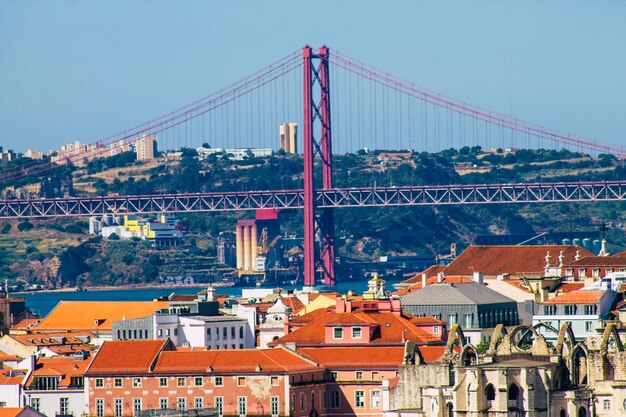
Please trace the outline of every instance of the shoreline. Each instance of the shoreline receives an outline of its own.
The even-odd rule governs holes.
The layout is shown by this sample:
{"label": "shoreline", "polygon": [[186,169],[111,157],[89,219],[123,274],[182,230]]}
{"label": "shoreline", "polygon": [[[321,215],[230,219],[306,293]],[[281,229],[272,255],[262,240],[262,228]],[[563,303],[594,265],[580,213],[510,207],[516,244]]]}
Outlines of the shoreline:
{"label": "shoreline", "polygon": [[211,286],[215,288],[222,288],[233,287],[234,285],[227,283],[216,282],[218,283],[197,283],[191,284],[187,283],[175,284],[127,284],[116,286],[109,285],[105,286],[84,287],[82,291],[75,288],[44,289],[33,291],[23,291],[11,293],[9,294],[20,296],[44,293],[63,293],[86,292],[119,291],[130,290],[153,289],[161,289],[192,288],[198,288]]}

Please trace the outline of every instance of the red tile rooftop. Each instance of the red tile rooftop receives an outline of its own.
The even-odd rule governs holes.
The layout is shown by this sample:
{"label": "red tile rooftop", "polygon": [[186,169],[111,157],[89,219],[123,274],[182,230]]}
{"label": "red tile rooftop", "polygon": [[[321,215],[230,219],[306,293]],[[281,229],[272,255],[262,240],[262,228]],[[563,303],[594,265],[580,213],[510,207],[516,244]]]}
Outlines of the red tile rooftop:
{"label": "red tile rooftop", "polygon": [[556,297],[543,302],[543,304],[594,304],[599,302],[605,291],[599,290],[592,290],[588,291],[582,290],[573,291]]}

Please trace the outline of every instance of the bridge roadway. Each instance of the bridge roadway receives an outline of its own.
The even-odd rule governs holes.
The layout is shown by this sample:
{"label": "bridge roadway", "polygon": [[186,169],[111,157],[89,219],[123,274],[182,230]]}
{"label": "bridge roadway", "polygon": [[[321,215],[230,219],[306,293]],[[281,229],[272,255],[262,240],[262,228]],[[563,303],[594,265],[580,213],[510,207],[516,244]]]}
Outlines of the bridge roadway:
{"label": "bridge roadway", "polygon": [[[322,208],[369,207],[507,203],[586,202],[609,201],[621,201],[626,199],[626,181],[611,181],[607,182],[576,182],[509,184],[446,185],[385,187],[339,188],[316,191],[316,206]],[[304,190],[268,190],[266,191],[214,192],[187,194],[84,197],[54,199],[0,200],[0,218],[13,218],[112,215],[158,213],[195,212],[210,212],[261,209],[265,208],[286,209],[303,208]]]}

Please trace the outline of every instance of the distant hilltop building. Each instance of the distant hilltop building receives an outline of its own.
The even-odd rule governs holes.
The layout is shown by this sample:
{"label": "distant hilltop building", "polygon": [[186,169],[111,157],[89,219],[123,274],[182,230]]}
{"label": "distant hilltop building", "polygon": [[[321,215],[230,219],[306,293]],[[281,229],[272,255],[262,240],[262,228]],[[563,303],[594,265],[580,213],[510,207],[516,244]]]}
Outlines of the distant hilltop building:
{"label": "distant hilltop building", "polygon": [[[88,162],[96,158],[109,157],[117,155],[126,152],[135,151],[138,160],[149,160],[155,158],[155,144],[157,139],[151,135],[144,135],[129,141],[122,140],[114,142],[107,146],[100,143],[86,144],[76,141],[72,143],[61,146],[58,151],[50,151],[51,161],[60,165],[65,165],[69,160],[78,167],[82,167],[86,166]],[[45,154],[30,150],[24,155],[36,159],[42,159]]]}
{"label": "distant hilltop building", "polygon": [[214,154],[228,155],[231,160],[243,160],[246,158],[251,158],[255,157],[257,158],[268,157],[272,155],[272,149],[266,148],[212,148],[199,147],[196,150],[200,158],[205,159]]}
{"label": "distant hilltop building", "polygon": [[297,124],[292,122],[290,123],[281,123],[279,128],[280,140],[280,149],[283,149],[286,153],[290,153],[295,154],[298,152],[297,147]]}
{"label": "distant hilltop building", "polygon": [[99,234],[103,237],[108,239],[115,234],[121,239],[128,239],[137,238],[150,241],[159,246],[179,246],[183,241],[183,228],[178,221],[173,215],[169,215],[161,214],[157,220],[144,219],[134,215],[125,215],[123,218],[118,216],[113,216],[91,217],[89,221],[89,230],[90,234]]}
{"label": "distant hilltop building", "polygon": [[11,150],[4,150],[4,149],[1,145],[0,148],[0,162],[8,162],[13,160],[16,156],[15,152]]}

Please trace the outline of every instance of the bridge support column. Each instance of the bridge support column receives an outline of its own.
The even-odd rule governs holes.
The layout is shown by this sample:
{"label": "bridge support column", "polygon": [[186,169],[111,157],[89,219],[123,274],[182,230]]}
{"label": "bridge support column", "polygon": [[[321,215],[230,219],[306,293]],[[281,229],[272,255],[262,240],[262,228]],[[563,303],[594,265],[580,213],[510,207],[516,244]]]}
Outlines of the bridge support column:
{"label": "bridge support column", "polygon": [[[319,154],[322,167],[322,189],[329,189],[333,187],[332,174],[332,159],[329,78],[328,48],[324,46],[315,54],[309,46],[303,48],[304,111],[303,122],[304,169],[304,286],[315,286],[316,265],[320,266],[323,272],[324,284],[335,285],[334,217],[332,209],[324,209],[317,223],[322,237],[320,252],[321,262],[317,263],[315,237],[316,233],[314,163],[315,157]],[[320,121],[321,131],[319,142],[314,138],[313,129],[316,119]],[[313,96],[314,86],[318,86],[320,100],[317,104]],[[318,62],[316,67],[313,60]]]}
{"label": "bridge support column", "polygon": [[243,255],[244,251],[243,244],[243,226],[237,224],[236,227],[236,268],[240,271],[243,267]]}

